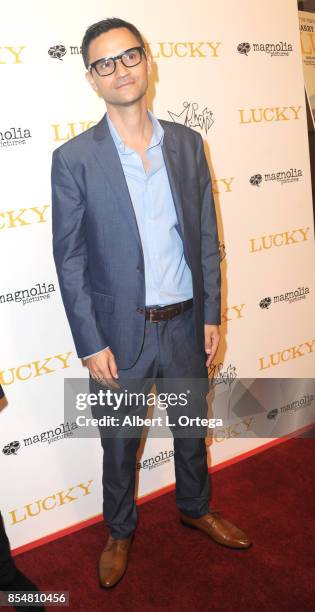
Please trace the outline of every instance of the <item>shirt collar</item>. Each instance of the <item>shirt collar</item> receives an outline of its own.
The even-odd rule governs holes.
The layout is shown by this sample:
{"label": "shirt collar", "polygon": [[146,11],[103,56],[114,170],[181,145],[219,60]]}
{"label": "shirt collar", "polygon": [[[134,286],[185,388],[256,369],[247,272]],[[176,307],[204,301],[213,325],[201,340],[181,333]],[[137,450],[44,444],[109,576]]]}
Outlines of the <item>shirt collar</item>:
{"label": "shirt collar", "polygon": [[[147,150],[155,146],[162,144],[164,135],[164,131],[158,119],[154,116],[152,112],[148,111],[148,114],[153,126],[153,132],[152,137],[150,143],[147,148]],[[125,154],[129,154],[133,152],[133,150],[125,145],[122,139],[118,133],[113,123],[110,118],[108,113],[106,113],[106,118],[110,132],[116,146],[120,153]]]}

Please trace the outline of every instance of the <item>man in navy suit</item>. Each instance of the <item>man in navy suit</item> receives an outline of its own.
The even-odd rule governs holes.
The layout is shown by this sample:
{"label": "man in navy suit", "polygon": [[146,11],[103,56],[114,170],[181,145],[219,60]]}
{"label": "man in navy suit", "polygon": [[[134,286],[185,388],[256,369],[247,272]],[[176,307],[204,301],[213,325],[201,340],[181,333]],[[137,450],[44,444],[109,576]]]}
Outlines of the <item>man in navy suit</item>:
{"label": "man in navy suit", "polygon": [[[78,355],[85,360],[90,372],[92,389],[117,388],[122,382],[134,380],[141,390],[149,392],[149,381],[156,380],[157,390],[166,388],[170,380],[192,378],[208,384],[208,368],[218,348],[220,316],[220,268],[217,226],[209,172],[200,134],[184,126],[158,119],[148,111],[145,95],[151,70],[151,58],[146,52],[141,34],[134,25],[113,17],[88,27],[83,40],[82,51],[88,83],[106,102],[107,112],[98,124],[54,150],[52,167],[53,237],[54,256],[62,296]],[[119,581],[127,567],[128,554],[136,525],[137,516],[134,498],[136,452],[140,437],[130,432],[130,437],[117,434],[102,439],[103,456],[104,517],[111,533],[98,563],[101,586],[111,587]],[[176,500],[182,523],[199,529],[219,543],[236,548],[248,548],[251,542],[243,532],[208,507],[209,483],[204,435],[193,436],[174,435],[176,486]],[[195,397],[189,411],[194,417],[205,416],[207,408],[206,397]],[[145,409],[134,406],[124,406],[125,413],[144,415]]]}

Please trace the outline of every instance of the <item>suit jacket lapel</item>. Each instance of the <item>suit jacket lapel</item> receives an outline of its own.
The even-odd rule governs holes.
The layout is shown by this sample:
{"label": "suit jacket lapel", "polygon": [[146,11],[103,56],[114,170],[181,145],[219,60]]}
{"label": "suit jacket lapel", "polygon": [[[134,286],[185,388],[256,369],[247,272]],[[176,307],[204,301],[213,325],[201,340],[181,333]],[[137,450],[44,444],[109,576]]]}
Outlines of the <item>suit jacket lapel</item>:
{"label": "suit jacket lapel", "polygon": [[117,202],[123,213],[124,219],[129,225],[137,240],[142,252],[142,245],[136,217],[125,177],[118,153],[114,142],[110,133],[105,114],[101,121],[95,126],[94,137],[96,145],[95,156],[98,162],[104,171],[104,175],[111,187]]}

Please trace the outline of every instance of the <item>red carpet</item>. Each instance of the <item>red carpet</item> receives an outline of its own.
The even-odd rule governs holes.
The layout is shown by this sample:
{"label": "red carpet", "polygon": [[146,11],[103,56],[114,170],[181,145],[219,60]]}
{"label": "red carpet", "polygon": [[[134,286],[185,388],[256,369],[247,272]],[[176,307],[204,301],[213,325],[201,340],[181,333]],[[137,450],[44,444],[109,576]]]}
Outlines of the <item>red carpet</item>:
{"label": "red carpet", "polygon": [[90,527],[16,557],[17,566],[34,579],[42,590],[70,590],[70,610],[94,611],[173,610],[208,610],[222,612],[281,611],[304,612],[314,609],[314,495],[314,439],[301,438],[288,441],[217,472],[213,476],[214,493],[212,506],[223,511],[224,516],[245,530],[253,539],[253,547],[246,551],[236,551],[219,546],[197,531],[185,528],[179,523],[173,492],[140,506],[138,529],[132,550],[127,575],[111,592],[100,589],[97,580],[97,562],[105,541],[106,532],[102,523]]}

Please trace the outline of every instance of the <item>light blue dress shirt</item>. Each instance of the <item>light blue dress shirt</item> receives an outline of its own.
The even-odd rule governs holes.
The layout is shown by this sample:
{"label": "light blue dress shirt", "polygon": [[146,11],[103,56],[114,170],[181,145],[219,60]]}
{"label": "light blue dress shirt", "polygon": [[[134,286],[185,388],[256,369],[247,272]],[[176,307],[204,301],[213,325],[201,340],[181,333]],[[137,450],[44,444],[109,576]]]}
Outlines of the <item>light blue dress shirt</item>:
{"label": "light blue dress shirt", "polygon": [[140,155],[125,145],[107,113],[106,119],[120,159],[135,213],[144,255],[145,277],[145,302],[146,306],[158,305],[163,306],[183,301],[192,298],[193,292],[191,271],[185,260],[182,240],[176,228],[178,221],[162,151],[162,146],[164,131],[161,125],[152,113],[148,111],[153,128],[152,140],[146,150],[146,156],[149,164],[149,168],[146,174]]}
{"label": "light blue dress shirt", "polygon": [[120,158],[136,217],[144,255],[145,277],[145,300],[146,306],[158,305],[163,306],[190,299],[193,295],[191,271],[185,260],[182,240],[176,228],[178,221],[162,151],[162,146],[164,131],[158,120],[149,112],[153,128],[152,140],[146,150],[146,157],[150,166],[146,174],[140,155],[132,149],[126,146],[119,135],[107,112],[106,119]]}

